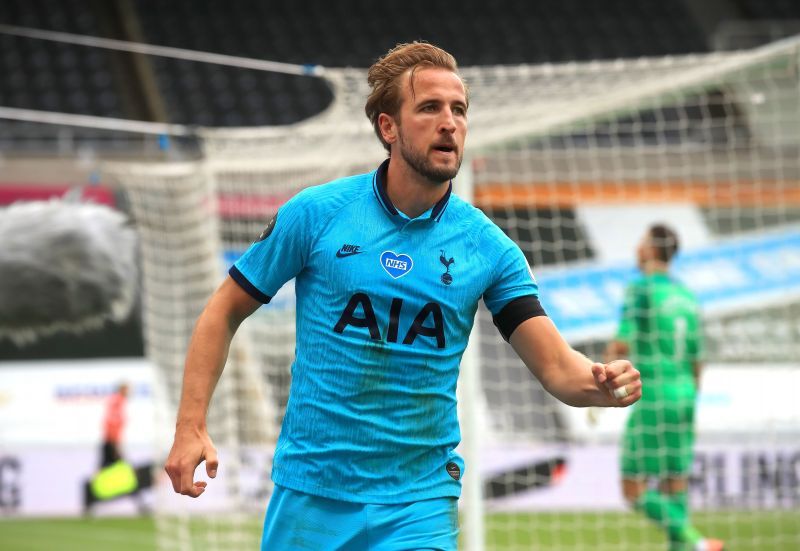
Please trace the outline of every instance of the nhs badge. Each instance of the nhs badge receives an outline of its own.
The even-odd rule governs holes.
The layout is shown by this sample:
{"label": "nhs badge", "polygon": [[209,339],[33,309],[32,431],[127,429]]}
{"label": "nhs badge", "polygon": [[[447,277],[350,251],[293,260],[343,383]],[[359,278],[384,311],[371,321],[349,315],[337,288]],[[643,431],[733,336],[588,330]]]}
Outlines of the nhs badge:
{"label": "nhs badge", "polygon": [[413,261],[410,256],[403,254],[397,254],[391,251],[387,251],[381,254],[380,261],[381,265],[383,268],[392,278],[397,279],[405,275],[410,272],[413,266]]}

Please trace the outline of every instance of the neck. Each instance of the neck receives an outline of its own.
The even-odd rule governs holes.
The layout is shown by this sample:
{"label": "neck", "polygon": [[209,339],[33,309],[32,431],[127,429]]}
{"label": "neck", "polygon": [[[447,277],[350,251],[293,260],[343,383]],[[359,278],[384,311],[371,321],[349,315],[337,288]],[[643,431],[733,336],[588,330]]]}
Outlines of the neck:
{"label": "neck", "polygon": [[669,270],[669,264],[665,262],[658,260],[649,260],[645,262],[641,269],[644,274],[649,275],[661,273],[667,273]]}
{"label": "neck", "polygon": [[400,159],[398,154],[398,158],[392,157],[388,167],[386,187],[386,192],[393,205],[400,211],[410,218],[415,218],[433,207],[447,192],[449,182],[432,182],[419,174]]}

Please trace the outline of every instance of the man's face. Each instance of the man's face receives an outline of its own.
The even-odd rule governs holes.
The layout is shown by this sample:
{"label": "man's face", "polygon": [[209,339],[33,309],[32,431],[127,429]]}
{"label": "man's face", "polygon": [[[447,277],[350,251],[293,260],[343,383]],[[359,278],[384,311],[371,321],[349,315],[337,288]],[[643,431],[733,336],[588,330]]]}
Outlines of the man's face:
{"label": "man's face", "polygon": [[641,238],[637,248],[637,263],[640,270],[643,270],[646,264],[656,256],[652,244],[652,239],[647,231]]}
{"label": "man's face", "polygon": [[461,165],[467,129],[467,103],[464,85],[456,73],[440,68],[423,68],[415,72],[412,90],[410,72],[403,75],[402,90],[402,103],[397,119],[397,141],[392,154],[398,153],[409,166],[433,184],[439,184],[455,177]]}

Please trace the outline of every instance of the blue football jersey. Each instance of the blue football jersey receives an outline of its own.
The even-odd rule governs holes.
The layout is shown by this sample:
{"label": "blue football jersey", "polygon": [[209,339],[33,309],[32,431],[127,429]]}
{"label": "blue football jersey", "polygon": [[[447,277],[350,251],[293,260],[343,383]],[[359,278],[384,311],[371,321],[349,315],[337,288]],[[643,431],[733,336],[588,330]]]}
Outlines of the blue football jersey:
{"label": "blue football jersey", "polygon": [[296,278],[296,350],[290,395],[275,454],[272,477],[276,484],[298,491],[339,500],[384,504],[460,495],[460,479],[464,469],[463,459],[454,451],[461,439],[456,410],[456,386],[460,363],[481,296],[502,332],[509,333],[523,320],[541,314],[536,283],[520,248],[480,211],[449,192],[427,212],[412,220],[394,207],[384,189],[388,161],[372,173],[348,177],[302,191],[282,206],[261,236],[232,267],[229,275],[254,297],[265,303],[291,278]]}

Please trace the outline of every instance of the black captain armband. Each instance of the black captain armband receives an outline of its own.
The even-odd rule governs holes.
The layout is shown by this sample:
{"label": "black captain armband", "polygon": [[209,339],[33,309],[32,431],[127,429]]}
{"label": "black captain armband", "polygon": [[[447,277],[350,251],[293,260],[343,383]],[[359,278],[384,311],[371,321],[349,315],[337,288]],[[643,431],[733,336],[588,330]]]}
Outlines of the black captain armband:
{"label": "black captain armband", "polygon": [[536,295],[527,295],[511,300],[497,315],[493,316],[493,322],[505,340],[508,341],[516,328],[525,321],[534,317],[543,316],[547,315]]}

